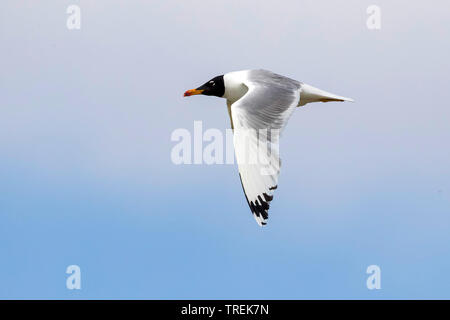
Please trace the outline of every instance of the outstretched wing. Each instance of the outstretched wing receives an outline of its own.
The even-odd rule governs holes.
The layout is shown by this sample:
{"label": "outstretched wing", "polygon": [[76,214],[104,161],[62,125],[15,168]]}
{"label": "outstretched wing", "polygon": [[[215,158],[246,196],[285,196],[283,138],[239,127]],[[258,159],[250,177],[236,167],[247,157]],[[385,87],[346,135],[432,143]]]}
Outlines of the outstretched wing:
{"label": "outstretched wing", "polygon": [[242,186],[250,208],[258,224],[265,225],[268,218],[269,203],[273,198],[273,193],[276,188],[280,169],[279,147],[279,135],[299,101],[301,83],[268,71],[260,70],[249,71],[245,84],[248,88],[247,93],[231,105],[231,117],[234,134],[233,140]]}

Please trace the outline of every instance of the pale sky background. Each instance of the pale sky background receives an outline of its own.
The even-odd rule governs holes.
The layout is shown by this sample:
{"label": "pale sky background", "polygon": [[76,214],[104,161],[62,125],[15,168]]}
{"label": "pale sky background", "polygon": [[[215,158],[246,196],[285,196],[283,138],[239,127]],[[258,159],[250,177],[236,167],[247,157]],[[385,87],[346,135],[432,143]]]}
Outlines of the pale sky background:
{"label": "pale sky background", "polygon": [[[92,298],[185,299],[311,299],[450,298],[450,86],[450,4],[446,1],[421,2],[399,1],[187,1],[97,0],[45,1],[0,1],[0,298],[37,298],[88,299]],[[312,104],[295,111],[285,131],[280,146],[283,163],[278,189],[271,206],[269,224],[262,230],[252,218],[240,185],[236,165],[173,165],[170,159],[171,133],[175,128],[193,129],[193,120],[202,120],[204,128],[228,129],[229,121],[224,100],[211,97],[181,98],[184,91],[231,70],[266,68],[337,94],[354,98],[356,103]],[[82,290],[66,290],[66,266],[73,264],[81,266]],[[66,8],[72,3],[81,7],[81,30],[66,29]],[[372,264],[381,266],[381,290],[366,289],[366,267]],[[368,30],[366,8],[375,3],[382,9],[381,31]]]}

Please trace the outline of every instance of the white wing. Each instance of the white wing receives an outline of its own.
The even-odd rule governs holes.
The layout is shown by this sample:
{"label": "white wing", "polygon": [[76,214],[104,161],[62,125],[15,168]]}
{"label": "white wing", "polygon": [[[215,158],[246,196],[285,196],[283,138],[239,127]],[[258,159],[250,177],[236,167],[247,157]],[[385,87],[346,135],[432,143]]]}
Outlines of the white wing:
{"label": "white wing", "polygon": [[238,165],[242,186],[251,210],[258,224],[265,225],[268,218],[269,203],[273,198],[273,192],[277,187],[280,164],[278,149],[279,144],[279,134],[286,124],[293,111],[299,102],[301,83],[268,71],[260,70],[253,70],[248,73],[247,79],[244,83],[248,88],[247,93],[231,105],[231,118],[234,131],[234,138],[235,153]]}

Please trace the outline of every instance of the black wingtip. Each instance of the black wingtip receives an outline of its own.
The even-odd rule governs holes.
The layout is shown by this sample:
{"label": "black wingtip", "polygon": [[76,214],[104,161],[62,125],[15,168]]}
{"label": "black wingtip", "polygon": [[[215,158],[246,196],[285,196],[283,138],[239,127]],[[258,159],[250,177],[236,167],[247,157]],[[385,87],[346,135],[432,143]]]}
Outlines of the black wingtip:
{"label": "black wingtip", "polygon": [[[268,211],[270,207],[270,201],[274,200],[273,199],[273,196],[266,193],[261,194],[263,195],[258,195],[257,199],[254,201],[249,201],[243,185],[241,174],[239,173],[242,188],[247,202],[252,213],[253,214],[258,218],[266,220],[269,218]],[[276,186],[272,187],[270,187],[269,190],[274,190],[278,187]],[[260,222],[262,226],[266,225],[267,223],[263,221]]]}

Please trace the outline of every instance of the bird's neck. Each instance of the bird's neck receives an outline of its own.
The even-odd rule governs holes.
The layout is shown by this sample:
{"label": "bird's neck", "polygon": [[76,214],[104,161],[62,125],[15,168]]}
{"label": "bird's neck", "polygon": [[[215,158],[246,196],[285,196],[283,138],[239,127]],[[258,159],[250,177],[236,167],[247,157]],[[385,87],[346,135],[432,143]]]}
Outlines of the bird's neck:
{"label": "bird's neck", "polygon": [[225,91],[223,98],[225,98],[232,103],[233,103],[241,98],[248,90],[248,88],[244,83],[243,75],[242,75],[237,72],[233,72],[228,74],[224,75],[224,79]]}

